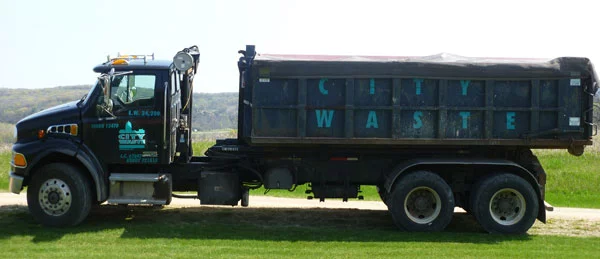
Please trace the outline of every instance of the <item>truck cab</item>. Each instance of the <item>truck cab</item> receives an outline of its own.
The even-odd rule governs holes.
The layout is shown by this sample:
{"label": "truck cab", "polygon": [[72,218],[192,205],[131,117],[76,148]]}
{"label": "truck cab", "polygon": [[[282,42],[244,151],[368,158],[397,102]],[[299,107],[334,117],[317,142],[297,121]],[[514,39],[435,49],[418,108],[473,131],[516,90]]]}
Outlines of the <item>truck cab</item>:
{"label": "truck cab", "polygon": [[134,59],[129,61],[123,58],[118,58],[95,67],[94,71],[100,73],[107,74],[108,80],[102,77],[99,80],[103,86],[98,88],[97,94],[91,96],[93,104],[84,108],[82,112],[83,132],[88,132],[83,137],[83,141],[96,155],[103,164],[111,165],[128,164],[168,164],[174,160],[175,152],[174,141],[176,130],[179,125],[180,111],[182,106],[179,73],[170,62],[162,61]]}
{"label": "truck cab", "polygon": [[[117,195],[109,193],[110,182],[119,183],[118,179],[134,182],[150,182],[155,186],[162,167],[176,162],[187,163],[193,154],[190,143],[191,98],[192,84],[199,60],[199,54],[197,46],[183,49],[173,61],[155,60],[153,55],[130,55],[111,58],[93,69],[99,74],[98,80],[88,93],[78,101],[51,108],[24,118],[16,124],[16,142],[13,147],[10,175],[10,191],[19,194],[23,187],[29,185],[28,200],[35,211],[34,216],[44,222],[49,222],[48,214],[56,225],[76,224],[80,221],[78,217],[67,215],[73,206],[88,208],[90,203],[100,203],[114,196],[116,203],[136,203],[135,197],[142,197],[141,193],[148,192],[147,187],[135,187],[133,193]],[[171,192],[162,196],[155,194],[155,187],[145,199],[155,200],[150,204],[169,204]],[[90,192],[83,200],[75,200],[73,193],[77,191]],[[132,172],[144,172],[144,174],[127,174]],[[161,181],[166,182],[164,174]],[[111,180],[111,175],[118,177]]]}

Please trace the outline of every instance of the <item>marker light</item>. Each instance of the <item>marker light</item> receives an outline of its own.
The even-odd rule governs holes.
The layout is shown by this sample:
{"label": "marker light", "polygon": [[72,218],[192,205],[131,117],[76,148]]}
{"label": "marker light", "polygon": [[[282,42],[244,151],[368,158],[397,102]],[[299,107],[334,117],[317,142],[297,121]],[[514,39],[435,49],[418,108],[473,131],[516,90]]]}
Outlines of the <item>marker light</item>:
{"label": "marker light", "polygon": [[27,165],[27,163],[24,155],[20,153],[14,153],[13,160],[13,162],[14,166],[19,167],[26,167]]}
{"label": "marker light", "polygon": [[40,139],[44,137],[45,135],[45,134],[44,130],[38,130],[37,135],[38,139]]}
{"label": "marker light", "polygon": [[70,134],[74,136],[76,136],[78,133],[78,125],[76,124],[71,124],[70,127]]}
{"label": "marker light", "polygon": [[112,61],[112,65],[128,65],[128,64],[127,60],[123,59],[117,59]]}

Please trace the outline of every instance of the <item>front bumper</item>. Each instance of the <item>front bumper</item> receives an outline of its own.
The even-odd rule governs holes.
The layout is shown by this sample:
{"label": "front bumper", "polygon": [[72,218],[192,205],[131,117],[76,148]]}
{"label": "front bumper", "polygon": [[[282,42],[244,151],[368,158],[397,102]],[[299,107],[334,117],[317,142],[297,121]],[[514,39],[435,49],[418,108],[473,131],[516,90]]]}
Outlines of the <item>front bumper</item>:
{"label": "front bumper", "polygon": [[25,177],[14,174],[15,173],[11,171],[9,174],[9,191],[13,193],[18,194],[21,192],[23,185],[24,178]]}

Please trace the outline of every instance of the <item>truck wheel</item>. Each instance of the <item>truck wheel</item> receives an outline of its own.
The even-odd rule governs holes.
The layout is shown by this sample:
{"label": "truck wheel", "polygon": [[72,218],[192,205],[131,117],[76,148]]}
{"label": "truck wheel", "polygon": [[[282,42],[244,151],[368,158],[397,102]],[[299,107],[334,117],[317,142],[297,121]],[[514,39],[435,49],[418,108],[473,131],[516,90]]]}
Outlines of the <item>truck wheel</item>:
{"label": "truck wheel", "polygon": [[388,200],[388,207],[395,223],[399,228],[410,231],[441,231],[449,224],[452,219],[454,208],[454,199],[451,188],[448,185],[440,176],[428,171],[416,171],[405,176],[396,182],[393,190]]}
{"label": "truck wheel", "polygon": [[537,196],[531,185],[521,177],[507,173],[502,173],[487,178],[480,182],[473,194],[473,199],[472,211],[475,217],[484,229],[490,233],[515,234],[520,234],[524,233],[532,226],[535,221],[539,206]]}
{"label": "truck wheel", "polygon": [[387,207],[388,203],[388,195],[386,190],[384,186],[382,185],[376,185],[377,191],[381,199]]}
{"label": "truck wheel", "polygon": [[77,225],[85,219],[89,213],[92,203],[92,191],[88,179],[84,176],[82,171],[72,165],[61,163],[53,163],[45,166],[38,170],[33,176],[29,187],[27,191],[27,199],[29,210],[35,220],[46,226],[54,226],[61,227]]}
{"label": "truck wheel", "polygon": [[243,188],[242,191],[241,202],[241,206],[244,207],[248,207],[249,205],[249,189],[247,188]]}

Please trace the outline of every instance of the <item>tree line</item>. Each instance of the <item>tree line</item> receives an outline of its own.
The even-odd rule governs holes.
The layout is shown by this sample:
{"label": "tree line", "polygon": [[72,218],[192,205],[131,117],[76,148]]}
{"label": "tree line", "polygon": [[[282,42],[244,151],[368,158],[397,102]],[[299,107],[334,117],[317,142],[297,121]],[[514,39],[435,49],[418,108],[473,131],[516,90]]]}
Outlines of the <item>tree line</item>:
{"label": "tree line", "polygon": [[[51,107],[69,102],[78,100],[90,90],[91,85],[77,85],[38,89],[12,89],[0,88],[0,123],[10,124],[14,124],[24,117]],[[221,129],[233,129],[237,128],[237,111],[238,93],[195,93],[193,96],[193,117],[192,128],[198,131],[207,131]],[[10,136],[12,136],[12,127],[10,131]]]}

